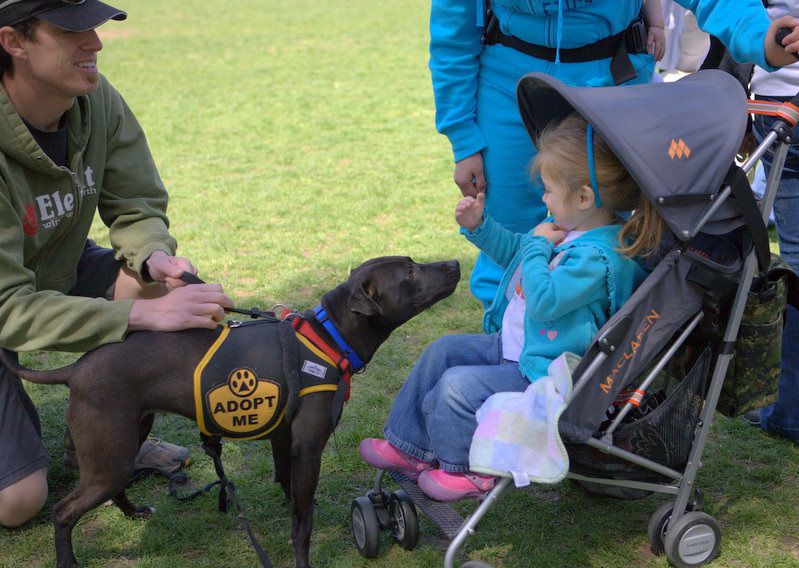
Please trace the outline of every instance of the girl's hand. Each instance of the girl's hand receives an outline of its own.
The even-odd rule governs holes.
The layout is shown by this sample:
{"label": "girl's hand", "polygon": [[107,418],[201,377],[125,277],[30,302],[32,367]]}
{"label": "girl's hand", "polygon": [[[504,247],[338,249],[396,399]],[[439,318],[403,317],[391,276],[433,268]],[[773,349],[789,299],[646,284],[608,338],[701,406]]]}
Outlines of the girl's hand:
{"label": "girl's hand", "polygon": [[455,213],[456,222],[462,227],[472,231],[478,227],[482,223],[485,206],[485,192],[480,192],[474,197],[468,196],[461,199],[456,206]]}
{"label": "girl's hand", "polygon": [[647,52],[655,57],[656,61],[660,61],[663,57],[665,53],[666,42],[665,33],[663,29],[659,27],[654,27],[650,26],[648,30],[647,41]]}
{"label": "girl's hand", "polygon": [[547,239],[548,242],[553,243],[559,242],[565,237],[567,232],[558,227],[555,223],[549,222],[545,222],[540,224],[534,229],[533,234],[536,236],[541,236]]}

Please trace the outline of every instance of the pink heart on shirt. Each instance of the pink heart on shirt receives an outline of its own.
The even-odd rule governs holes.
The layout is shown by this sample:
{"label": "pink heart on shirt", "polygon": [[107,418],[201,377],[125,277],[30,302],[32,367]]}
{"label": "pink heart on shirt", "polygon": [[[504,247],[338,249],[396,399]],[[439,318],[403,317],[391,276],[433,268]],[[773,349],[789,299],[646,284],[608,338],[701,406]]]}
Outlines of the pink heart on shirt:
{"label": "pink heart on shirt", "polygon": [[556,330],[551,330],[547,332],[547,336],[550,340],[554,340],[557,336],[558,335],[558,331]]}

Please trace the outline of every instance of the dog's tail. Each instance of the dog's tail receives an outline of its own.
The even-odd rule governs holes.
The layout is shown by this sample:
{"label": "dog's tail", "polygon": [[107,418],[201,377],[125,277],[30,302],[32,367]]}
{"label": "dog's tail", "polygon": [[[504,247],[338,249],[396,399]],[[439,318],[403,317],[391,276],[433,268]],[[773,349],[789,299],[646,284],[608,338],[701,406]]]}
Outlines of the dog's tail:
{"label": "dog's tail", "polygon": [[0,349],[0,362],[16,375],[21,378],[39,384],[67,384],[72,373],[68,371],[68,367],[44,371],[38,371],[21,366],[11,354],[4,349]]}

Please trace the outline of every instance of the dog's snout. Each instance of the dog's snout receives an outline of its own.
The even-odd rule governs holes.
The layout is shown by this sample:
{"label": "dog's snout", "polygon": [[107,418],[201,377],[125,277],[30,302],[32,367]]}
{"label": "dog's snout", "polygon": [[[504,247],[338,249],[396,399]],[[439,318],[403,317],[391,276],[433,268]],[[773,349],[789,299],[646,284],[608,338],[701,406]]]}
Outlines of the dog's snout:
{"label": "dog's snout", "polygon": [[443,263],[443,269],[446,274],[460,279],[460,264],[458,260],[450,260]]}

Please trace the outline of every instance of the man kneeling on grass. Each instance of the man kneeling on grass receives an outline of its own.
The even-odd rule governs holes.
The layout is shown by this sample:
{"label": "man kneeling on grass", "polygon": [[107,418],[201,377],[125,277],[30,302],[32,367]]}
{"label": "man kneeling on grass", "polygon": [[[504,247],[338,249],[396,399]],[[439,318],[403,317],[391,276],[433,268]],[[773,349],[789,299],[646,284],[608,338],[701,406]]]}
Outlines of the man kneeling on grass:
{"label": "man kneeling on grass", "polygon": [[[103,47],[95,29],[110,19],[124,20],[127,14],[96,0],[0,0],[0,287],[0,347],[23,351],[43,349],[85,351],[106,343],[122,341],[127,332],[137,330],[175,331],[190,328],[214,328],[232,303],[218,284],[186,285],[179,279],[184,272],[197,273],[189,259],[174,256],[177,244],[168,231],[166,208],[168,199],[139,124],[119,94],[97,70],[98,53]],[[47,454],[42,443],[38,414],[18,379],[0,365],[0,526],[21,526],[41,509],[47,496]],[[187,462],[187,449],[150,438],[140,449],[135,467],[171,472]],[[86,239],[96,210],[108,227],[113,250],[103,248]],[[70,444],[68,435],[65,459],[70,461]]]}

